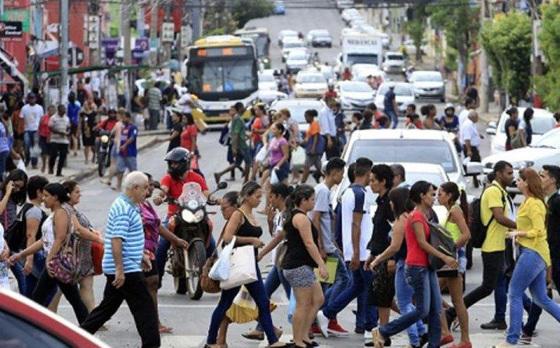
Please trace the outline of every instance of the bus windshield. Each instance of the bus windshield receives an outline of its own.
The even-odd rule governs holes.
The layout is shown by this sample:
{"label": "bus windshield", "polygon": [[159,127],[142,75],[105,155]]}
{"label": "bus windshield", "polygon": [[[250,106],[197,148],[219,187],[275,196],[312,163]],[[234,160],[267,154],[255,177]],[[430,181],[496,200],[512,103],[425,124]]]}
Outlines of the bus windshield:
{"label": "bus windshield", "polygon": [[191,65],[188,77],[189,82],[193,93],[197,94],[218,93],[245,92],[248,94],[258,89],[256,75],[254,69],[254,63],[253,59],[242,58],[234,60],[213,60],[197,62]]}

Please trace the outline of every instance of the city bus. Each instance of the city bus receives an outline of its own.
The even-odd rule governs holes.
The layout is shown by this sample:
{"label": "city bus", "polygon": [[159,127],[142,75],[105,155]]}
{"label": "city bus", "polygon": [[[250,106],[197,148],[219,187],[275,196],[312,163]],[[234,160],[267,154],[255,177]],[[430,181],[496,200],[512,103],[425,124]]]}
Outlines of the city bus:
{"label": "city bus", "polygon": [[188,50],[188,58],[186,62],[186,78],[188,85],[189,93],[196,95],[200,106],[205,115],[205,121],[209,123],[218,123],[228,120],[227,114],[230,107],[237,102],[242,102],[247,108],[258,98],[258,61],[253,44],[246,42],[239,37],[228,35],[221,36],[211,36],[197,40]]}
{"label": "city bus", "polygon": [[264,28],[250,27],[246,27],[235,31],[235,35],[240,37],[243,39],[247,38],[252,40],[256,49],[257,56],[263,65],[265,69],[270,68],[270,56],[269,58],[270,42],[271,42],[269,34],[268,29]]}

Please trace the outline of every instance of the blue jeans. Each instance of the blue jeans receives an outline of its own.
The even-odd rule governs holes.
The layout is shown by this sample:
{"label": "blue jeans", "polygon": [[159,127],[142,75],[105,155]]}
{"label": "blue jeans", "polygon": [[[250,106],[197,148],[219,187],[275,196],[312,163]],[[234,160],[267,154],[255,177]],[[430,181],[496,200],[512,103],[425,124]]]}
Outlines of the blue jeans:
{"label": "blue jeans", "polygon": [[[269,344],[275,344],[278,340],[275,334],[270,312],[270,305],[268,297],[265,292],[265,290],[258,265],[256,265],[258,280],[249,284],[244,285],[257,305],[259,312],[259,323],[261,323],[268,340]],[[207,340],[207,344],[216,344],[217,336],[220,324],[225,317],[227,311],[230,307],[235,297],[241,288],[239,286],[234,288],[222,291],[219,302],[212,315]]]}
{"label": "blue jeans", "polygon": [[26,278],[25,274],[23,272],[23,263],[19,262],[18,262],[11,266],[10,268],[16,279],[18,286],[18,290],[20,294],[25,294],[26,292],[25,278]]}
{"label": "blue jeans", "polygon": [[38,143],[37,131],[25,131],[24,134],[24,141],[26,160],[26,165],[28,165],[31,159],[32,166],[36,166],[38,162],[38,158],[36,155],[35,157],[31,157],[31,153],[30,149],[39,144]]}
{"label": "blue jeans", "polygon": [[[281,268],[280,270],[275,264],[271,269],[264,283],[264,287],[266,295],[270,299],[272,295],[281,285],[284,289],[287,298],[289,299],[291,290],[290,284],[288,282],[284,277]],[[264,331],[260,323],[257,326],[256,331]]]}
{"label": "blue jeans", "polygon": [[338,253],[328,254],[328,256],[333,257],[338,257],[338,262],[334,282],[324,293],[325,300],[324,301],[324,309],[331,300],[334,300],[334,297],[348,287],[351,281],[350,273],[341,255],[337,252]]}
{"label": "blue jeans", "polygon": [[[412,301],[414,293],[413,289],[406,281],[405,268],[405,264],[404,260],[399,260],[397,263],[395,277],[395,285],[397,304],[402,316],[403,315],[416,311]],[[409,339],[409,343],[414,346],[419,346],[420,342],[420,337],[427,332],[426,328],[422,320],[420,320],[408,327],[407,332]]]}
{"label": "blue jeans", "polygon": [[376,327],[378,318],[376,307],[368,303],[368,288],[373,280],[373,275],[371,271],[364,271],[363,266],[364,262],[360,262],[360,265],[358,269],[352,272],[352,280],[350,285],[333,298],[334,292],[328,303],[323,310],[323,314],[330,319],[334,319],[338,313],[344,309],[352,300],[357,299],[358,305],[356,322],[356,326],[369,331]]}
{"label": "blue jeans", "polygon": [[398,116],[396,111],[391,111],[385,110],[386,115],[388,116],[392,123],[392,127],[393,129],[397,128],[398,124]]}
{"label": "blue jeans", "polygon": [[426,267],[410,266],[406,266],[405,271],[407,283],[413,288],[416,307],[413,311],[405,314],[383,326],[379,329],[382,336],[388,338],[406,329],[420,320],[427,318],[429,327],[428,333],[429,339],[428,347],[436,348],[440,346],[441,332],[440,313],[442,308],[440,291],[436,272],[430,270]]}
{"label": "blue jeans", "polygon": [[4,173],[6,172],[6,162],[9,155],[9,151],[5,151],[5,152],[0,153],[0,179],[4,180],[3,179],[4,177]]}
{"label": "blue jeans", "polygon": [[499,277],[496,287],[494,291],[495,309],[494,321],[505,321],[505,316],[507,308],[507,294],[509,283],[509,281],[503,272]]}
{"label": "blue jeans", "polygon": [[560,321],[560,306],[547,296],[546,277],[546,266],[543,259],[536,251],[522,247],[520,256],[517,261],[510,283],[509,291],[510,309],[510,323],[507,333],[507,342],[511,344],[517,344],[519,339],[522,327],[523,307],[523,294],[528,287],[533,299],[536,303],[554,317],[558,321]]}

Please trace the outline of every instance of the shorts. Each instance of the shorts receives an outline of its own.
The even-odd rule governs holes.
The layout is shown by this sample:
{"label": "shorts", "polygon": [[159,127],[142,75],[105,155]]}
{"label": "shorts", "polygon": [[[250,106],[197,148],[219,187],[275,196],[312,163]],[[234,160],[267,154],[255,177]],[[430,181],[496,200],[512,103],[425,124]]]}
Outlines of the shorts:
{"label": "shorts", "polygon": [[39,139],[39,146],[41,151],[41,155],[44,156],[49,155],[50,153],[50,148],[49,144],[48,139],[47,137],[40,136]]}
{"label": "shorts", "polygon": [[305,163],[305,167],[307,168],[311,168],[314,166],[317,170],[321,170],[322,165],[321,161],[322,157],[322,155],[316,155],[306,154]]}
{"label": "shorts", "polygon": [[70,134],[73,136],[77,136],[78,134],[78,124],[71,124],[70,129]]}
{"label": "shorts", "polygon": [[156,276],[158,275],[157,260],[155,259],[153,260],[151,260],[151,270],[146,272],[142,272],[144,273],[144,277],[147,278],[151,276]]}
{"label": "shorts", "polygon": [[292,269],[284,269],[283,274],[285,278],[288,282],[292,288],[308,288],[313,286],[317,281],[313,268],[307,265],[305,265]]}
{"label": "shorts", "polygon": [[129,156],[125,157],[121,156],[117,156],[117,172],[120,173],[124,173],[127,168],[130,172],[138,170],[137,169],[137,158],[133,156]]}
{"label": "shorts", "polygon": [[235,156],[235,163],[238,167],[239,166],[244,162],[245,162],[246,166],[252,166],[252,160],[251,153],[250,149],[246,149],[242,151]]}

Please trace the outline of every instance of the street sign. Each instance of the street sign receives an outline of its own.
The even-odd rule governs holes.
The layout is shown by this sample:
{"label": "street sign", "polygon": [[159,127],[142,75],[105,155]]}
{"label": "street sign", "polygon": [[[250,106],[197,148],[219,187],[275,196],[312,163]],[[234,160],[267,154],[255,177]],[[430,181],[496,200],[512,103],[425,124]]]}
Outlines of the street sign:
{"label": "street sign", "polygon": [[162,24],[162,28],[161,41],[164,42],[173,42],[174,38],[174,23],[172,22],[165,22]]}
{"label": "street sign", "polygon": [[3,41],[15,39],[17,40],[21,40],[23,27],[22,22],[18,21],[0,21],[0,37]]}
{"label": "street sign", "polygon": [[88,17],[88,44],[89,48],[94,49],[98,49],[99,47],[99,30],[100,28],[99,23],[100,21],[99,16],[95,15],[91,15],[89,16]]}
{"label": "street sign", "polygon": [[109,38],[107,39],[103,39],[101,43],[103,48],[104,48],[106,53],[111,52],[117,52],[120,44],[120,39],[116,38]]}
{"label": "street sign", "polygon": [[145,51],[139,48],[135,48],[131,51],[132,55],[132,58],[141,61],[144,57],[144,53]]}
{"label": "street sign", "polygon": [[135,43],[135,49],[143,51],[145,51],[149,50],[149,39],[145,37],[141,37],[143,38],[136,38]]}
{"label": "street sign", "polygon": [[180,44],[181,48],[186,48],[190,43],[192,39],[192,30],[190,26],[189,25],[185,25],[181,27],[181,42]]}
{"label": "street sign", "polygon": [[84,54],[83,50],[79,47],[73,47],[68,49],[68,62],[70,66],[74,66],[74,60],[75,62],[75,66],[79,66],[83,63],[84,59]]}

